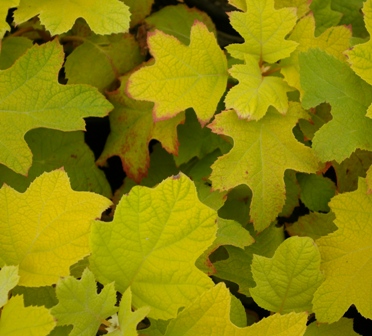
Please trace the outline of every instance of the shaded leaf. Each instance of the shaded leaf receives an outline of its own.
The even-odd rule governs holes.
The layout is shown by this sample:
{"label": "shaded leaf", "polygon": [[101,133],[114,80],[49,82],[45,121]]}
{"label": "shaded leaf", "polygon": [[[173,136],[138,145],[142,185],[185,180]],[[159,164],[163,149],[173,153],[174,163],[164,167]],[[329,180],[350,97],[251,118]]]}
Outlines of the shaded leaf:
{"label": "shaded leaf", "polygon": [[3,266],[0,271],[0,308],[4,306],[8,301],[9,291],[14,288],[17,284],[19,280],[18,270],[18,266]]}

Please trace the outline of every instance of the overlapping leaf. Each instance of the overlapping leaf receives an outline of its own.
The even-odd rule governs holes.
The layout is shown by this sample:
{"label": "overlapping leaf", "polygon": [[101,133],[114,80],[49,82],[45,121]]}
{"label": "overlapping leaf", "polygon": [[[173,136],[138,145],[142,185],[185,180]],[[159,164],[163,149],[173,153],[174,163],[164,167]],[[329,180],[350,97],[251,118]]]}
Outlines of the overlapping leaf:
{"label": "overlapping leaf", "polygon": [[307,328],[304,336],[358,336],[358,333],[354,332],[353,327],[353,319],[341,318],[340,320],[334,323],[330,324],[321,324],[316,322],[312,322]]}
{"label": "overlapping leaf", "polygon": [[53,317],[50,313],[49,310],[44,307],[24,307],[22,296],[16,296],[11,298],[9,302],[3,307],[0,322],[0,333],[2,336],[25,335],[30,335],[47,336],[51,330],[55,327],[56,323]]}
{"label": "overlapping leaf", "polygon": [[50,173],[46,173],[35,179],[26,192],[22,194],[5,185],[0,190],[0,230],[2,234],[0,238],[0,258],[8,265],[19,265],[19,272],[20,278],[19,285],[32,287],[48,285],[56,283],[60,277],[68,275],[70,266],[89,254],[88,238],[92,221],[101,215],[102,211],[109,207],[111,202],[102,196],[88,192],[76,192],[71,189],[68,178],[65,172],[58,170]]}
{"label": "overlapping leaf", "polygon": [[265,115],[269,106],[275,107],[280,113],[285,114],[288,109],[288,101],[287,92],[293,90],[280,77],[270,76],[264,76],[255,58],[250,55],[244,55],[244,64],[234,65],[229,71],[231,75],[239,81],[239,84],[230,89],[225,99],[226,108],[233,108],[237,113],[240,118],[259,120]]}
{"label": "overlapping leaf", "polygon": [[4,306],[7,303],[8,299],[9,291],[14,288],[17,284],[19,280],[18,270],[18,266],[5,266],[1,268],[0,273],[0,308]]}
{"label": "overlapping leaf", "polygon": [[335,160],[339,163],[351,155],[350,154],[358,148],[368,150],[372,150],[372,120],[366,117],[366,111],[372,100],[372,87],[359,78],[350,68],[348,65],[331,56],[319,49],[312,49],[299,55],[301,85],[304,91],[302,105],[306,108],[311,108],[323,102],[331,103],[333,119],[323,126],[315,135],[312,144],[313,149],[317,155],[323,162]]}
{"label": "overlapping leaf", "polygon": [[77,18],[83,17],[95,33],[104,35],[105,34],[119,33],[126,32],[129,27],[130,16],[129,9],[124,3],[118,0],[108,0],[104,2],[97,0],[55,0],[51,2],[48,0],[20,0],[18,9],[14,12],[14,19],[17,24],[22,23],[39,14],[41,22],[52,35],[60,34],[69,30],[73,25]]}
{"label": "overlapping leaf", "polygon": [[296,13],[298,18],[302,18],[305,15],[310,11],[310,5],[311,3],[307,0],[275,0],[275,8],[278,9],[286,7],[292,7],[296,8]]}
{"label": "overlapping leaf", "polygon": [[154,110],[154,120],[168,119],[189,107],[193,107],[201,124],[205,124],[213,115],[220,99],[226,87],[227,79],[227,63],[225,55],[219,47],[214,36],[203,23],[196,21],[191,30],[190,43],[187,47],[173,37],[157,30],[148,37],[148,44],[151,52],[155,59],[155,64],[141,68],[130,77],[127,90],[134,99],[151,101],[155,103]]}
{"label": "overlapping leaf", "polygon": [[36,45],[30,49],[10,68],[1,72],[0,83],[0,107],[1,111],[0,132],[0,162],[6,165],[14,171],[25,175],[31,165],[32,155],[24,139],[25,133],[31,129],[42,127],[57,129],[65,131],[83,130],[85,123],[83,118],[90,116],[104,116],[111,109],[111,105],[96,89],[83,85],[75,85],[63,86],[57,83],[58,72],[65,56],[62,47],[56,40],[40,46]]}
{"label": "overlapping leaf", "polygon": [[171,119],[154,122],[152,112],[153,104],[149,102],[137,101],[129,97],[126,93],[126,86],[130,73],[121,78],[121,85],[119,89],[109,95],[109,100],[114,104],[114,110],[109,114],[111,130],[103,151],[97,162],[100,165],[104,165],[108,158],[116,155],[120,157],[124,169],[128,177],[138,182],[147,174],[149,163],[149,153],[148,146],[151,139],[156,139],[161,142],[164,148],[171,153],[176,154],[178,149],[177,132],[177,125],[184,121],[184,113],[181,113]]}
{"label": "overlapping leaf", "polygon": [[254,336],[258,335],[263,336],[300,336],[304,334],[306,327],[307,313],[292,313],[285,315],[276,314],[264,319],[257,323],[249,327],[239,328],[230,321],[230,303],[231,299],[229,291],[222,282],[204,293],[190,305],[186,308],[174,319],[169,324],[165,336],[171,336],[175,335],[182,336],[190,336],[194,335],[203,336],[215,335],[228,336]]}
{"label": "overlapping leaf", "polygon": [[8,68],[30,48],[33,46],[32,42],[30,39],[23,37],[8,37],[2,41],[0,57],[0,69],[3,70]]}
{"label": "overlapping leaf", "polygon": [[168,319],[176,316],[179,308],[187,305],[203,292],[213,285],[211,279],[195,267],[195,262],[205,249],[212,244],[216,236],[217,227],[215,222],[217,218],[217,213],[200,202],[193,184],[184,174],[166,180],[153,189],[139,186],[133,188],[128,196],[123,196],[116,209],[113,223],[98,223],[94,226],[92,236],[92,255],[90,259],[90,265],[100,282],[107,283],[114,281],[117,289],[123,293],[130,285],[133,295],[133,303],[134,307],[150,306],[151,310],[149,316],[155,318]]}
{"label": "overlapping leaf", "polygon": [[117,312],[117,307],[115,307],[116,299],[116,294],[113,283],[106,285],[97,295],[97,285],[94,276],[90,270],[86,269],[83,274],[81,279],[78,280],[71,276],[62,279],[57,283],[56,291],[59,303],[52,308],[51,312],[57,319],[57,325],[73,325],[73,328],[69,336],[88,336],[96,334],[101,323],[107,318]]}
{"label": "overlapping leaf", "polygon": [[245,53],[254,56],[256,61],[274,63],[281,59],[288,57],[296,48],[297,43],[293,41],[288,41],[284,38],[291,31],[295,24],[297,19],[295,8],[282,8],[277,11],[274,7],[274,0],[247,0],[246,5],[246,12],[234,12],[230,13],[230,18],[231,24],[236,31],[238,31],[245,41],[243,44],[231,44],[225,48],[233,57],[244,60]]}
{"label": "overlapping leaf", "polygon": [[131,28],[136,26],[139,23],[149,14],[150,14],[152,6],[154,2],[154,0],[140,0],[142,1],[134,0],[122,0],[129,8],[131,15],[130,19],[130,24]]}
{"label": "overlapping leaf", "polygon": [[247,184],[253,192],[250,215],[256,230],[261,231],[270,225],[281,210],[285,202],[285,195],[284,172],[288,169],[305,172],[315,172],[318,166],[317,160],[310,149],[297,141],[293,136],[292,129],[300,118],[305,116],[299,104],[292,104],[285,117],[270,109],[265,117],[257,122],[253,121],[249,122],[238,118],[234,111],[227,111],[217,115],[210,127],[213,132],[229,136],[234,139],[234,147],[229,153],[219,158],[212,166],[213,171],[210,178],[215,189],[228,190],[240,184]]}
{"label": "overlapping leaf", "polygon": [[323,278],[320,268],[320,254],[312,239],[308,237],[292,237],[287,239],[280,245],[271,259],[256,255],[253,257],[252,268],[253,278],[256,283],[256,287],[250,289],[250,293],[252,297],[259,306],[270,311],[281,313],[298,312],[306,311],[309,312],[312,310],[312,301],[314,293],[321,283]]}
{"label": "overlapping leaf", "polygon": [[335,11],[332,7],[332,0],[313,0],[310,5],[312,11],[316,22],[316,36],[322,33],[328,28],[338,25],[342,17],[342,13]]}
{"label": "overlapping leaf", "polygon": [[17,7],[20,1],[21,0],[3,0],[0,5],[0,16],[1,20],[0,25],[0,39],[3,38],[3,37],[7,30],[8,32],[10,29],[10,28],[5,19],[6,19],[8,12],[9,9],[15,7]]}
{"label": "overlapping leaf", "polygon": [[322,269],[325,275],[325,281],[316,292],[313,301],[313,309],[319,322],[331,323],[339,320],[350,306],[354,304],[360,313],[365,317],[371,319],[372,315],[371,297],[372,265],[371,251],[372,247],[372,218],[371,214],[372,202],[372,194],[368,193],[368,188],[365,179],[359,179],[359,185],[357,190],[335,196],[330,203],[331,210],[336,214],[335,224],[339,228],[334,232],[316,241],[319,246],[322,258]]}

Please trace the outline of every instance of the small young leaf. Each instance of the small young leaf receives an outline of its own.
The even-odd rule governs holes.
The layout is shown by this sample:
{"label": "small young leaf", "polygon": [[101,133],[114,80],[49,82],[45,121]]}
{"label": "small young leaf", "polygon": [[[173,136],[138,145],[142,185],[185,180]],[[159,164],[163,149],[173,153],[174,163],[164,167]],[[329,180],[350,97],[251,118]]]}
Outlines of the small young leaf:
{"label": "small young leaf", "polygon": [[1,268],[0,273],[0,308],[4,306],[8,301],[9,291],[15,287],[18,283],[19,279],[18,270],[18,266],[5,266]]}
{"label": "small young leaf", "polygon": [[154,65],[144,67],[131,75],[127,88],[130,95],[135,99],[151,101],[155,103],[154,110],[154,120],[168,119],[189,107],[193,107],[202,126],[208,122],[215,112],[218,103],[226,88],[228,75],[226,58],[216,41],[214,34],[208,31],[207,27],[201,22],[195,21],[190,33],[190,44],[186,47],[175,38],[160,31],[149,34],[148,43],[150,50],[156,61]]}
{"label": "small young leaf", "polygon": [[252,297],[259,306],[270,311],[281,313],[311,311],[313,295],[316,290],[322,282],[323,278],[320,268],[320,254],[312,239],[308,237],[292,237],[285,240],[277,249],[272,259],[254,255],[252,265],[253,278],[256,283],[256,287],[250,289],[250,293]]}
{"label": "small young leaf", "polygon": [[274,7],[274,0],[246,0],[247,8],[245,14],[237,11],[230,13],[230,21],[234,29],[238,31],[245,41],[243,44],[231,44],[225,48],[233,57],[244,60],[245,53],[254,56],[256,61],[264,61],[270,63],[274,63],[281,59],[288,57],[296,48],[297,43],[293,41],[289,41],[285,40],[285,36],[291,31],[295,24],[297,19],[295,8],[284,8],[277,10]]}
{"label": "small young leaf", "polygon": [[0,237],[0,257],[8,265],[19,265],[20,285],[34,287],[55,284],[60,277],[68,275],[70,266],[90,253],[88,242],[90,227],[93,220],[101,216],[102,212],[110,206],[111,202],[102,196],[88,192],[77,192],[72,190],[66,173],[60,170],[49,173],[45,173],[33,181],[29,188],[22,194],[5,185],[0,190],[0,203],[4,205],[0,207],[0,229],[3,233]]}
{"label": "small young leaf", "polygon": [[105,284],[114,281],[117,289],[123,293],[130,285],[133,295],[133,305],[137,308],[145,306],[152,307],[149,316],[155,318],[168,319],[176,316],[179,308],[187,305],[199,295],[213,285],[211,279],[195,267],[195,261],[213,242],[216,236],[217,227],[216,223],[217,215],[215,211],[201,203],[198,199],[194,184],[183,173],[164,181],[152,189],[140,186],[133,187],[129,194],[123,196],[116,208],[114,219],[111,223],[96,223],[93,228],[91,243],[93,251],[90,260],[90,266],[100,282]]}
{"label": "small young leaf", "polygon": [[256,230],[261,231],[270,225],[282,209],[285,202],[285,195],[284,172],[288,169],[305,172],[316,172],[318,165],[317,161],[311,149],[298,142],[294,137],[292,129],[300,118],[305,116],[299,104],[291,104],[287,114],[283,116],[270,109],[264,118],[256,122],[239,119],[234,111],[226,111],[216,116],[215,120],[208,126],[215,133],[231,136],[234,140],[234,147],[229,153],[219,158],[212,166],[213,171],[210,178],[213,183],[213,189],[227,190],[241,184],[247,184],[251,189],[253,194],[250,214]]}
{"label": "small young leaf", "polygon": [[22,296],[13,296],[3,308],[2,310],[0,322],[0,336],[28,335],[47,336],[51,330],[55,327],[56,323],[49,310],[44,307],[24,307]]}
{"label": "small young leaf", "polygon": [[337,195],[330,201],[330,207],[336,216],[335,224],[339,228],[334,232],[317,240],[322,258],[322,269],[325,275],[325,281],[316,292],[313,301],[313,309],[319,322],[325,322],[330,323],[338,321],[353,303],[360,313],[367,318],[372,318],[372,308],[370,303],[372,274],[372,260],[370,251],[372,247],[372,223],[370,212],[372,205],[372,194],[368,194],[368,187],[365,179],[360,178],[358,189],[352,192]]}
{"label": "small young leaf", "polygon": [[65,131],[84,130],[84,117],[93,116],[102,117],[112,108],[111,104],[95,89],[86,85],[71,85],[65,86],[58,84],[57,77],[64,58],[63,50],[57,39],[53,41],[40,46],[36,45],[30,49],[10,68],[1,72],[0,81],[0,107],[1,111],[0,132],[0,161],[16,172],[25,175],[31,165],[32,155],[23,136],[31,129],[42,127],[57,129]]}
{"label": "small young leaf", "polygon": [[76,19],[80,17],[84,18],[91,28],[97,34],[109,34],[126,32],[129,28],[130,15],[128,7],[122,2],[118,0],[105,0],[105,2],[98,0],[53,0],[52,2],[48,0],[20,0],[19,6],[14,15],[14,19],[17,25],[22,23],[38,15],[42,24],[54,35],[60,34],[69,30],[73,25]]}
{"label": "small young leaf", "polygon": [[87,268],[83,273],[82,278],[79,280],[71,276],[62,279],[57,283],[56,291],[59,303],[51,309],[52,314],[57,318],[57,325],[61,326],[66,325],[73,325],[72,331],[69,336],[86,336],[95,335],[103,320],[117,312],[117,307],[115,307],[116,299],[116,295],[113,282],[107,285],[97,295],[97,285],[94,276]]}

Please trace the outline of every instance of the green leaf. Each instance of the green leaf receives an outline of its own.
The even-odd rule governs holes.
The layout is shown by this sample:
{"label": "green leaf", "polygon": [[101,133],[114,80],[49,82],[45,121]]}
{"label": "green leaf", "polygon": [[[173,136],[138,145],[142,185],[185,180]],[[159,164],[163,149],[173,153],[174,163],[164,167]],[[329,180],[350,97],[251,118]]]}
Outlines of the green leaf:
{"label": "green leaf", "polygon": [[312,239],[308,237],[292,237],[285,240],[277,249],[272,259],[269,259],[258,255],[254,255],[252,265],[253,278],[256,283],[256,287],[250,289],[250,293],[255,302],[261,307],[270,311],[281,313],[298,312],[306,311],[310,312],[312,309],[312,301],[314,293],[324,279],[320,270],[320,254]]}
{"label": "green leaf", "polygon": [[219,158],[212,166],[213,171],[210,178],[213,183],[213,189],[227,190],[241,184],[245,184],[249,186],[253,194],[250,214],[256,230],[261,231],[270,225],[281,211],[285,202],[285,195],[284,172],[288,169],[305,172],[316,172],[318,165],[317,160],[313,154],[311,149],[298,142],[293,135],[292,130],[299,118],[304,117],[304,113],[300,105],[295,103],[290,105],[287,115],[283,116],[270,109],[265,117],[257,122],[239,119],[234,111],[227,111],[217,115],[214,121],[209,126],[214,133],[223,134],[234,138],[234,147],[229,153]]}
{"label": "green leaf", "polygon": [[155,120],[169,119],[189,107],[193,107],[202,126],[208,122],[213,115],[220,99],[225,90],[228,76],[227,71],[227,63],[225,55],[219,47],[214,36],[203,23],[196,21],[191,29],[189,46],[184,45],[172,36],[159,31],[149,34],[148,43],[150,50],[156,61],[154,65],[144,67],[137,71],[130,77],[127,90],[129,94],[135,99],[151,101],[155,103],[153,114]]}
{"label": "green leaf", "polygon": [[46,308],[50,308],[56,305],[58,302],[55,291],[55,287],[49,286],[36,287],[32,287],[16,286],[12,291],[12,296],[18,295],[22,295],[24,300],[24,304],[27,308],[27,306],[45,306]]}
{"label": "green leaf", "polygon": [[55,284],[60,277],[68,275],[70,266],[90,253],[88,242],[90,227],[92,222],[95,218],[100,217],[102,212],[110,206],[111,202],[102,196],[88,192],[77,192],[72,190],[66,173],[60,170],[49,173],[44,173],[33,182],[24,194],[20,193],[5,185],[0,190],[0,231],[4,233],[0,237],[0,245],[4,248],[0,249],[0,258],[8,265],[19,265],[20,285],[34,287]]}
{"label": "green leaf", "polygon": [[244,38],[245,42],[242,44],[231,44],[225,48],[234,57],[243,60],[246,54],[252,55],[256,61],[274,63],[283,58],[287,57],[296,49],[297,43],[293,41],[289,41],[285,40],[285,36],[291,31],[295,24],[297,19],[295,8],[284,8],[277,10],[274,7],[274,0],[246,0],[247,8],[246,13],[238,12],[230,12],[230,18],[231,24],[236,31]]}
{"label": "green leaf", "polygon": [[103,320],[117,312],[117,307],[115,307],[116,299],[116,295],[113,282],[107,285],[97,295],[97,285],[93,274],[87,268],[83,273],[82,278],[78,280],[71,276],[62,279],[57,283],[56,291],[59,302],[51,311],[53,315],[57,318],[57,324],[60,326],[73,324],[73,329],[69,336],[88,336],[96,334]]}
{"label": "green leaf", "polygon": [[97,34],[108,34],[126,32],[129,28],[130,15],[128,6],[117,0],[106,0],[104,3],[99,0],[55,0],[51,2],[48,0],[20,0],[20,4],[14,14],[14,19],[17,25],[26,21],[37,15],[39,16],[41,23],[51,32],[51,36],[63,33],[69,30],[73,25],[76,19],[80,17],[84,18],[91,28]]}
{"label": "green leaf", "polygon": [[132,28],[136,26],[138,24],[149,14],[150,14],[152,6],[154,2],[154,0],[140,0],[142,1],[134,0],[120,0],[123,2],[128,6],[130,11],[131,15],[130,27]]}
{"label": "green leaf", "polygon": [[24,192],[33,180],[44,172],[48,172],[63,167],[70,177],[72,188],[77,191],[92,191],[103,195],[107,197],[111,197],[111,188],[103,172],[95,164],[94,159],[94,155],[87,145],[84,141],[84,133],[80,131],[74,132],[62,132],[60,131],[41,128],[29,131],[26,135],[25,139],[33,154],[33,162],[27,176],[17,174],[5,166],[0,165],[0,185],[5,183],[20,192]]}
{"label": "green leaf", "polygon": [[32,156],[24,138],[27,131],[34,128],[43,127],[66,131],[83,130],[85,123],[83,118],[90,116],[104,116],[111,109],[111,105],[92,87],[81,85],[75,85],[63,86],[57,83],[58,72],[63,61],[64,55],[62,48],[57,39],[41,46],[35,45],[30,49],[10,68],[1,72],[0,83],[0,107],[1,111],[0,133],[2,134],[0,144],[0,161],[16,172],[25,175],[31,165]]}
{"label": "green leaf", "polygon": [[310,237],[314,240],[318,239],[323,236],[325,236],[333,232],[337,229],[336,225],[333,223],[335,218],[334,213],[330,212],[326,214],[315,212],[311,213],[303,216],[301,216],[296,223],[286,225],[286,229],[290,236]]}
{"label": "green leaf", "polygon": [[300,190],[299,186],[297,182],[296,175],[295,171],[290,170],[286,170],[284,176],[285,185],[286,193],[286,198],[285,203],[279,215],[281,217],[289,217],[297,206],[299,206],[299,202]]}
{"label": "green leaf", "polygon": [[47,336],[56,324],[53,317],[50,313],[49,310],[44,307],[24,307],[22,296],[16,296],[11,298],[7,304],[3,307],[0,322],[0,333],[2,336],[27,335]]}
{"label": "green leaf", "polygon": [[313,0],[310,5],[312,11],[316,22],[316,35],[323,33],[326,29],[338,25],[342,17],[342,13],[336,11],[332,8],[332,4],[333,0]]}
{"label": "green leaf", "polygon": [[[137,42],[133,36],[129,34],[119,34],[106,36],[91,34],[88,36],[73,36],[74,39],[81,40],[82,44],[75,48],[71,54],[67,58],[65,65],[66,76],[69,84],[88,84],[96,87],[102,92],[110,88],[115,81],[122,75],[141,63],[144,59]],[[65,38],[68,42],[68,37]]]}
{"label": "green leaf", "polygon": [[4,266],[0,271],[0,308],[4,306],[8,301],[8,299],[9,291],[15,287],[18,283],[19,279],[18,270],[18,266]]}
{"label": "green leaf", "polygon": [[212,20],[206,13],[201,11],[196,8],[190,8],[183,4],[179,4],[175,6],[167,6],[152,14],[144,20],[149,27],[150,31],[157,29],[162,31],[167,34],[175,37],[184,44],[188,45],[190,42],[190,30],[195,20],[197,20],[205,24],[209,31],[217,35],[216,29]]}
{"label": "green leaf", "polygon": [[2,41],[0,57],[0,69],[3,70],[8,68],[30,48],[32,47],[32,42],[30,39],[23,37],[8,37]]}
{"label": "green leaf", "polygon": [[165,336],[171,336],[175,335],[180,336],[196,335],[201,336],[217,335],[226,336],[249,336],[258,335],[262,336],[287,335],[293,335],[300,336],[304,334],[306,327],[307,313],[298,314],[294,313],[283,315],[276,314],[267,318],[263,319],[259,322],[249,327],[243,328],[239,328],[230,321],[230,304],[231,300],[230,293],[222,282],[204,293],[190,305],[186,308],[174,319],[169,324]]}
{"label": "green leaf", "polygon": [[333,181],[321,175],[313,174],[306,174],[298,173],[297,177],[301,190],[300,196],[301,200],[308,209],[312,211],[321,212],[327,212],[330,210],[328,204],[328,203],[335,194],[336,192],[336,187]]}
{"label": "green leaf", "polygon": [[292,7],[296,8],[298,18],[301,18],[309,12],[311,3],[307,0],[275,0],[275,8],[278,9],[286,7]]}
{"label": "green leaf", "polygon": [[278,247],[284,240],[284,233],[282,228],[278,228],[274,225],[271,226],[258,234],[254,232],[253,228],[250,229],[250,232],[255,241],[254,243],[244,248],[244,250],[233,246],[225,246],[229,256],[224,260],[218,261],[213,264],[216,270],[215,276],[234,282],[239,285],[239,292],[249,297],[250,296],[250,288],[256,285],[252,277],[251,266],[253,255],[261,255],[267,257],[272,257]]}
{"label": "green leaf", "polygon": [[[115,328],[109,328],[106,330],[111,332],[107,333],[112,336],[138,336],[137,327],[138,323],[142,321],[150,311],[150,307],[142,307],[136,311],[132,312],[131,306],[132,300],[132,293],[130,287],[123,293],[121,300],[118,315],[116,315],[117,320],[118,324]],[[108,321],[112,324],[114,318]]]}
{"label": "green leaf", "polygon": [[338,321],[353,303],[362,316],[372,319],[372,309],[370,304],[371,290],[370,284],[372,280],[372,258],[369,252],[372,247],[372,224],[370,212],[372,205],[372,196],[369,192],[365,179],[360,178],[358,190],[351,192],[337,195],[330,201],[330,207],[336,216],[335,224],[339,228],[334,232],[317,240],[322,258],[321,268],[325,275],[325,281],[316,292],[313,301],[313,309],[319,322],[325,322],[330,323]]}
{"label": "green leaf", "polygon": [[20,1],[21,0],[4,0],[1,2],[0,9],[0,16],[1,20],[0,25],[0,38],[1,40],[6,32],[6,31],[10,31],[9,25],[7,24],[6,19],[8,12],[9,9],[13,7],[17,7]]}
{"label": "green leaf", "polygon": [[312,49],[299,55],[301,83],[304,93],[302,104],[305,108],[310,108],[324,102],[329,102],[332,106],[332,112],[333,119],[321,128],[315,135],[313,141],[313,148],[318,157],[324,162],[335,160],[339,163],[351,155],[357,148],[369,150],[372,150],[372,138],[369,136],[372,131],[372,120],[365,116],[368,107],[372,101],[372,87],[367,84],[358,77],[346,64],[327,54],[319,49]]}
{"label": "green leaf", "polygon": [[255,57],[250,55],[244,55],[244,64],[234,65],[229,71],[231,75],[239,81],[239,84],[230,89],[225,99],[226,108],[235,110],[240,118],[259,120],[265,115],[269,106],[275,107],[280,114],[285,114],[288,109],[288,103],[287,92],[293,90],[280,77],[268,76],[263,75]]}
{"label": "green leaf", "polygon": [[129,97],[126,92],[126,88],[130,74],[121,77],[121,85],[119,89],[109,94],[109,100],[114,104],[114,110],[109,114],[111,130],[102,153],[96,163],[103,166],[109,157],[115,156],[119,156],[127,176],[139,183],[144,176],[146,176],[149,164],[149,152],[148,147],[151,139],[156,139],[161,142],[164,148],[171,153],[176,154],[178,145],[177,136],[177,125],[184,121],[184,114],[181,113],[171,119],[154,122],[152,114],[153,103],[137,101]]}
{"label": "green leaf", "polygon": [[152,307],[149,316],[155,318],[168,319],[176,316],[179,308],[187,305],[204,291],[212,286],[212,280],[195,267],[195,261],[213,242],[216,236],[217,227],[215,222],[217,218],[216,212],[203,204],[198,199],[194,185],[184,174],[165,180],[153,189],[139,186],[133,187],[128,196],[123,196],[116,208],[114,219],[111,223],[97,223],[93,228],[91,243],[93,252],[90,261],[91,268],[100,282],[105,284],[114,280],[117,289],[123,293],[130,285],[133,295],[133,305],[137,308],[144,306]]}
{"label": "green leaf", "polygon": [[304,336],[355,336],[360,335],[353,331],[353,319],[341,318],[340,320],[334,323],[330,324],[318,324],[316,321],[311,323],[307,328]]}

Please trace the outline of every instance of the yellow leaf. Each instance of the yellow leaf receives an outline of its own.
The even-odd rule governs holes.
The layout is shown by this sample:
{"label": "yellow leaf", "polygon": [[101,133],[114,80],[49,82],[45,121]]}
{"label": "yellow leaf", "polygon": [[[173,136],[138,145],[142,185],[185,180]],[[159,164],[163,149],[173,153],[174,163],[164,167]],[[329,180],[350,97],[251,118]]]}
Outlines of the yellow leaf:
{"label": "yellow leaf", "polygon": [[35,179],[25,193],[20,193],[5,185],[0,190],[0,230],[2,234],[0,238],[0,257],[8,265],[19,265],[20,285],[34,287],[55,284],[60,277],[69,275],[69,267],[90,253],[88,241],[91,223],[106,209],[110,206],[111,202],[102,196],[89,192],[77,192],[72,190],[66,173],[60,169],[49,173],[45,173]]}
{"label": "yellow leaf", "polygon": [[132,97],[139,100],[151,101],[155,103],[153,112],[155,120],[162,120],[171,118],[180,112],[190,107],[194,108],[199,120],[202,125],[208,122],[215,112],[218,103],[225,90],[228,76],[226,58],[216,41],[214,34],[208,31],[207,27],[201,22],[195,21],[190,33],[190,44],[185,46],[174,37],[157,30],[149,34],[148,43],[151,53],[155,59],[155,64],[142,68],[130,76],[127,90]]}
{"label": "yellow leaf", "polygon": [[3,37],[6,32],[6,31],[10,31],[10,28],[8,24],[5,19],[6,19],[8,12],[9,9],[18,6],[20,0],[2,0],[0,6],[0,19],[3,20],[5,20],[0,22],[0,39]]}

